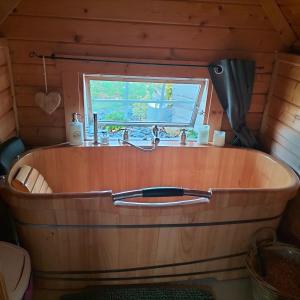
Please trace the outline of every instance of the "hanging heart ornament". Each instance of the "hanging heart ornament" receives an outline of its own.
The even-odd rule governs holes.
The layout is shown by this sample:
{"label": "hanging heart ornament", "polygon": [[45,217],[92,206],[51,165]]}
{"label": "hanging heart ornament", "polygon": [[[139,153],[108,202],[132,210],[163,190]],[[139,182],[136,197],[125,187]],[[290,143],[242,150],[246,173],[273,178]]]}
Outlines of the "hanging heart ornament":
{"label": "hanging heart ornament", "polygon": [[59,93],[55,92],[46,93],[42,92],[38,92],[35,96],[35,101],[36,103],[42,110],[48,114],[52,114],[59,106],[61,102],[61,96]]}
{"label": "hanging heart ornament", "polygon": [[40,92],[36,93],[35,98],[35,102],[42,110],[48,114],[52,114],[59,106],[61,102],[61,95],[57,92],[52,92],[48,93],[47,75],[46,70],[45,58],[44,56],[42,57],[43,61],[43,71],[45,87],[45,92]]}

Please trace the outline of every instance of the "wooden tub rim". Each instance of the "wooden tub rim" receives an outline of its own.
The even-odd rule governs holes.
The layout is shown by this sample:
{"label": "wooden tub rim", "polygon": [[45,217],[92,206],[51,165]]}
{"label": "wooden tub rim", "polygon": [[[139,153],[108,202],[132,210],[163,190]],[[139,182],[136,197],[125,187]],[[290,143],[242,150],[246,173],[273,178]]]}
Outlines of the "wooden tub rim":
{"label": "wooden tub rim", "polygon": [[[72,146],[68,143],[61,143],[61,144],[39,147],[26,151],[16,159],[9,170],[7,177],[5,189],[6,189],[11,193],[17,196],[18,195],[27,198],[35,198],[40,199],[41,197],[45,199],[51,199],[59,197],[62,198],[82,198],[103,197],[112,197],[113,193],[112,190],[91,191],[85,192],[68,192],[58,193],[54,192],[50,194],[44,193],[29,193],[16,190],[11,184],[12,177],[11,176],[11,172],[14,167],[20,160],[34,152],[41,151],[46,151],[50,149],[69,148],[88,148],[129,147],[129,145],[114,145],[96,146],[89,143],[78,146]],[[209,148],[228,149],[258,153],[268,159],[279,164],[290,176],[291,184],[283,187],[265,188],[210,188],[208,189],[212,194],[217,193],[229,192],[234,194],[237,193],[241,193],[246,191],[255,193],[266,192],[272,192],[280,191],[284,192],[289,191],[298,190],[300,186],[300,181],[299,177],[293,169],[283,161],[265,152],[255,149],[244,148],[228,146],[220,147],[208,145],[184,146],[158,145],[159,148],[200,148]],[[132,147],[130,148],[136,151],[141,151]]]}

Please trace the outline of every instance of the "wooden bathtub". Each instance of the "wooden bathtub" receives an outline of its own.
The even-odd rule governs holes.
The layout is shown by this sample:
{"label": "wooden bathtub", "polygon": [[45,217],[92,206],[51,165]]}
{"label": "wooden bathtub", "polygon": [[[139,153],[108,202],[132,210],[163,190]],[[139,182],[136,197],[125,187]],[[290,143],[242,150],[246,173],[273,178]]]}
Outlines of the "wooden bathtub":
{"label": "wooden bathtub", "polygon": [[[30,253],[37,282],[40,286],[50,288],[74,288],[98,284],[115,284],[146,283],[212,277],[223,279],[245,276],[244,258],[254,232],[263,226],[276,228],[288,200],[294,196],[299,186],[299,180],[292,170],[268,155],[258,151],[229,148],[201,147],[160,147],[152,152],[144,152],[128,146],[112,147],[61,147],[41,149],[30,152],[17,161],[9,173],[7,201],[13,213],[22,244]],[[183,202],[192,197],[163,197],[126,199],[124,203],[130,202],[159,205],[152,207],[114,205],[113,201],[120,198],[118,193],[147,187],[182,187],[203,192],[203,203]],[[16,191],[10,184],[19,168],[25,164],[35,168],[45,177],[54,194],[35,194]],[[161,207],[167,202],[180,202],[171,207]]]}

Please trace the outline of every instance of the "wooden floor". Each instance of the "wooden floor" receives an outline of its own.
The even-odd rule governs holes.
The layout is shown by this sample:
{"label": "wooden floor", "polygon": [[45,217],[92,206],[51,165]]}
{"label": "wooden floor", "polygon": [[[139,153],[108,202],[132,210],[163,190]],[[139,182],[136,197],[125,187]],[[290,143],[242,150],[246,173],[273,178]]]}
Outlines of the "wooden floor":
{"label": "wooden floor", "polygon": [[[210,287],[215,297],[215,300],[253,300],[251,293],[251,289],[250,280],[246,279],[230,280],[224,281],[220,281],[213,279],[206,279],[204,280],[195,280],[187,282],[177,282],[179,284]],[[38,290],[40,289],[34,291],[34,295],[33,300],[59,300],[60,296],[64,295],[67,292],[62,291]]]}

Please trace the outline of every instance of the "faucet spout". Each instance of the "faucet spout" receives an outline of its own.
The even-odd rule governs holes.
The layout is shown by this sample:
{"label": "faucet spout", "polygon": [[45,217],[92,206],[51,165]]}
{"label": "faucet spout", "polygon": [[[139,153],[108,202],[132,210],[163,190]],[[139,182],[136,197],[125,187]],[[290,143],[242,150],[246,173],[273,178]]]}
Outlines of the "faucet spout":
{"label": "faucet spout", "polygon": [[129,145],[139,150],[144,151],[152,151],[156,149],[157,144],[153,144],[152,146],[139,146],[132,143],[128,141],[120,139],[118,139],[119,143],[125,145]]}

